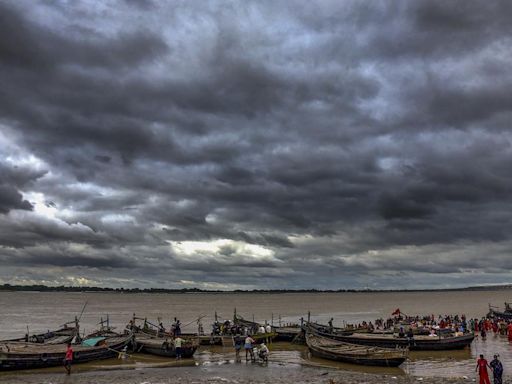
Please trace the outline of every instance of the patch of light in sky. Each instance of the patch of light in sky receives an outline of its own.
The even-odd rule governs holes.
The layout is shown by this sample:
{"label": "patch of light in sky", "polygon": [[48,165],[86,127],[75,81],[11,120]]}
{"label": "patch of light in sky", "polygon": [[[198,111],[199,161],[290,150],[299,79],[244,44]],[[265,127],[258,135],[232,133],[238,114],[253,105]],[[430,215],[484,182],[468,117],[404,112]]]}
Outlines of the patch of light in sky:
{"label": "patch of light in sky", "polygon": [[229,246],[235,249],[238,254],[243,254],[246,256],[257,258],[265,258],[273,256],[273,251],[259,245],[245,243],[240,241],[236,241],[225,239],[219,239],[221,240],[207,241],[183,241],[179,242],[175,241],[169,241],[176,253],[186,255],[192,255],[196,253],[209,253],[214,254],[220,251],[224,247]]}
{"label": "patch of light in sky", "polygon": [[135,223],[136,221],[134,217],[130,215],[126,214],[107,214],[100,219],[104,223]]}
{"label": "patch of light in sky", "polygon": [[37,192],[27,192],[23,194],[23,198],[27,200],[33,204],[34,208],[34,212],[39,215],[49,218],[55,219],[58,212],[58,209],[52,205],[48,204],[48,203],[43,193]]}
{"label": "patch of light in sky", "polygon": [[104,196],[113,196],[118,193],[115,189],[101,186],[91,183],[72,183],[74,184],[69,184],[68,188],[72,190],[82,191],[86,192],[95,193]]}
{"label": "patch of light in sky", "polygon": [[73,285],[91,285],[96,284],[96,282],[92,280],[82,277],[68,276],[66,279]]}

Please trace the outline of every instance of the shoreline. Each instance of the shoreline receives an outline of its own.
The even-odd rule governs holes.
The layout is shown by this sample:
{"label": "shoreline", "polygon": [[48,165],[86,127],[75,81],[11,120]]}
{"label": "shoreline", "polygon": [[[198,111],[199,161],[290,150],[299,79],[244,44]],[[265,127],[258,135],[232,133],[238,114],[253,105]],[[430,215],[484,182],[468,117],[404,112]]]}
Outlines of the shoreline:
{"label": "shoreline", "polygon": [[135,294],[139,293],[158,294],[282,294],[297,293],[301,294],[308,293],[392,293],[453,292],[478,291],[512,291],[512,284],[445,288],[401,289],[370,289],[366,288],[360,289],[343,288],[337,289],[327,289],[325,290],[312,288],[298,289],[263,289],[241,290],[205,290],[197,288],[124,288],[85,286],[56,286],[34,285],[22,285],[0,284],[0,292],[58,292],[81,293],[112,293]]}
{"label": "shoreline", "polygon": [[[7,372],[0,374],[0,381],[12,384],[96,384],[100,383],[111,384],[152,384],[169,383],[192,384],[242,384],[249,383],[306,384],[314,383],[337,384],[409,384],[416,383],[433,384],[442,383],[459,384],[476,382],[477,378],[476,373],[466,378],[462,377],[415,376],[407,374],[399,376],[347,371],[313,365],[283,365],[271,363],[267,367],[259,364],[242,364],[236,367],[229,367],[224,364],[216,365],[167,367],[119,369],[101,370],[92,370],[75,372],[68,376],[63,372],[32,372],[26,371],[17,374]],[[505,376],[503,383],[512,384],[512,380]]]}

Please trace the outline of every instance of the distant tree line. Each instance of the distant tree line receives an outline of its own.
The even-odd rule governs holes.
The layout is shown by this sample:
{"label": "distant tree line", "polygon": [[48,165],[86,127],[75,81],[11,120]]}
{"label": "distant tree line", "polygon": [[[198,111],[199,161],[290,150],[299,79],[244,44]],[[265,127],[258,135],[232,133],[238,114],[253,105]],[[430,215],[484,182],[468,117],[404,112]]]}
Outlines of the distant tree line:
{"label": "distant tree line", "polygon": [[181,288],[177,289],[157,288],[116,288],[88,286],[71,286],[19,285],[4,284],[0,286],[0,291],[26,291],[49,292],[104,292],[127,293],[325,293],[348,292],[390,292],[441,291],[458,291],[499,290],[505,290],[512,289],[512,285],[477,286],[473,287],[445,289],[389,290],[353,289],[324,290],[314,289],[266,289],[244,290],[239,289],[230,291],[226,290],[205,290],[197,288]]}

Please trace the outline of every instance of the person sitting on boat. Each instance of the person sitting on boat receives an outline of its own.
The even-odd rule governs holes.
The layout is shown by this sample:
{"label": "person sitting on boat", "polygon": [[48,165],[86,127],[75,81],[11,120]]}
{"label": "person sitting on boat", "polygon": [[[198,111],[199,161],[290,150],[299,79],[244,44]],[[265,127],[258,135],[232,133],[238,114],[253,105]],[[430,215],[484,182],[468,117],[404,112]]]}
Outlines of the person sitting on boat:
{"label": "person sitting on boat", "polygon": [[398,337],[401,338],[405,337],[405,335],[404,328],[401,326],[400,326],[398,334]]}
{"label": "person sitting on boat", "polygon": [[413,340],[414,336],[413,330],[412,327],[409,327],[409,328],[407,332],[407,337],[409,340]]}
{"label": "person sitting on boat", "polygon": [[437,337],[437,335],[434,328],[431,328],[430,330],[429,337]]}
{"label": "person sitting on boat", "polygon": [[271,333],[272,331],[272,329],[270,325],[268,323],[265,328],[266,332],[267,333]]}
{"label": "person sitting on boat", "polygon": [[264,326],[260,326],[258,329],[258,333],[260,334],[264,334],[265,332],[265,328]]}

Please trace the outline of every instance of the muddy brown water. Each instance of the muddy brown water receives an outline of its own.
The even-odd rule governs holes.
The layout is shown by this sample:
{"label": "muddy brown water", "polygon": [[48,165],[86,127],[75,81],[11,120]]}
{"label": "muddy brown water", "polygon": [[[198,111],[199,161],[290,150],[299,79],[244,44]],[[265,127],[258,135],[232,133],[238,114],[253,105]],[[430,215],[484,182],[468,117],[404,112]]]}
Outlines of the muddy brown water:
{"label": "muddy brown water", "polygon": [[[215,294],[147,294],[0,292],[0,339],[24,336],[28,327],[30,333],[44,332],[74,318],[87,302],[81,321],[82,332],[88,333],[96,329],[100,319],[108,316],[111,324],[122,330],[133,314],[153,320],[160,318],[167,327],[175,316],[185,325],[184,331],[195,332],[197,328],[196,319],[201,315],[205,331],[209,330],[216,311],[220,320],[232,318],[234,311],[248,319],[278,323],[297,322],[310,311],[312,319],[325,323],[334,316],[334,325],[372,320],[381,317],[385,318],[398,307],[407,314],[465,314],[469,317],[480,318],[488,311],[488,302],[501,307],[505,301],[512,301],[512,292],[490,290],[486,291],[471,291],[328,293],[254,294],[229,293]],[[477,337],[469,349],[458,351],[434,352],[410,352],[410,359],[399,368],[366,367],[337,363],[311,357],[306,347],[284,343],[271,344],[271,363],[263,368],[267,374],[292,367],[306,367],[331,368],[343,371],[382,374],[398,377],[406,375],[418,377],[467,377],[470,381],[475,377],[474,368],[477,354],[483,353],[490,361],[493,354],[498,353],[505,366],[505,377],[512,378],[512,346],[505,337],[490,334],[485,341]],[[75,366],[75,372],[108,371],[108,383],[116,383],[116,373],[126,369],[144,369],[155,366],[154,373],[163,367],[172,367],[176,362],[145,355],[135,355],[123,361],[115,359]],[[238,365],[234,361],[234,353],[230,347],[201,347],[191,361],[178,363],[187,367],[207,372],[214,367],[228,370],[253,369],[244,362]],[[63,371],[59,368],[31,371],[25,382],[38,382],[29,380],[35,372],[45,375],[60,377]],[[13,377],[13,373],[0,373],[0,383],[2,378]],[[151,372],[144,382],[152,383]],[[14,374],[21,377],[28,372],[18,372]]]}

